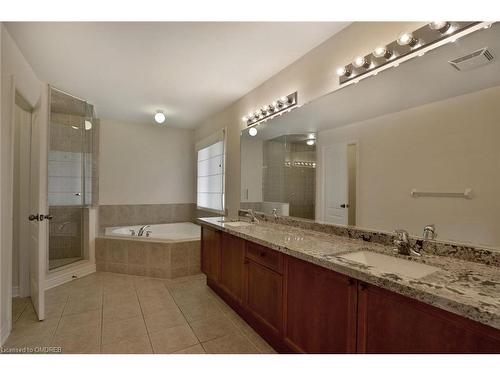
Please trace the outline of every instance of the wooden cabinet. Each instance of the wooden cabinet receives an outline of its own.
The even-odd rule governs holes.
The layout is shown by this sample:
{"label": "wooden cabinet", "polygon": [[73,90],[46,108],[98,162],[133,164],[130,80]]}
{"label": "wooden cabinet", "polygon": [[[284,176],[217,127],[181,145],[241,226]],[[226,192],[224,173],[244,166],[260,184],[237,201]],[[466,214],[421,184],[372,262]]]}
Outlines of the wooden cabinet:
{"label": "wooden cabinet", "polygon": [[218,281],[219,277],[220,258],[221,244],[221,232],[208,227],[202,227],[201,236],[201,268],[202,272],[206,274],[207,278],[212,281]]}
{"label": "wooden cabinet", "polygon": [[203,226],[202,231],[202,270],[207,276],[208,285],[219,295],[279,352],[333,353],[500,353],[500,330],[489,327],[404,296],[350,278],[340,274],[214,229]]}
{"label": "wooden cabinet", "polygon": [[354,353],[356,349],[356,305],[357,295],[356,280],[329,270],[295,258],[287,257],[285,268],[286,285],[284,298],[285,306],[285,323],[284,338],[288,346],[295,352],[312,353]]}
{"label": "wooden cabinet", "polygon": [[363,353],[500,353],[500,331],[401,295],[373,286],[363,283],[359,283],[358,300],[358,322],[357,351]]}
{"label": "wooden cabinet", "polygon": [[283,285],[282,275],[271,269],[248,258],[245,261],[245,296],[244,305],[250,314],[255,318],[274,336],[280,335],[282,330],[283,314],[283,301],[282,297]]}
{"label": "wooden cabinet", "polygon": [[238,303],[242,303],[243,294],[244,274],[245,240],[239,238],[223,232],[221,239],[220,272],[219,283],[221,288],[232,298]]}

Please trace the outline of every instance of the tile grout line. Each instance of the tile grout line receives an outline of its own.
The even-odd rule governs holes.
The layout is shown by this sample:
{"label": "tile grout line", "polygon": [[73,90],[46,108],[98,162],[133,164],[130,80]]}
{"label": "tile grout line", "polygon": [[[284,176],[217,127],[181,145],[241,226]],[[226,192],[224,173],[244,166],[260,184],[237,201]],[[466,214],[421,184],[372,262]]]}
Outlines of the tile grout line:
{"label": "tile grout line", "polygon": [[152,354],[157,354],[154,349],[150,335],[150,334],[145,318],[144,312],[142,306],[141,301],[138,294],[137,289],[135,282],[135,277],[134,279],[134,288],[141,312],[141,316],[142,316],[148,338],[152,352]]}
{"label": "tile grout line", "polygon": [[[172,294],[165,283],[163,283],[165,288],[167,289],[167,291],[171,297],[177,307],[181,313],[193,334],[196,338],[198,342],[198,343],[202,348],[205,353],[206,354],[207,354],[205,349],[202,343],[190,323],[182,309],[177,302],[175,297]],[[186,349],[188,348],[183,348]],[[184,349],[179,349],[182,350]]]}
{"label": "tile grout line", "polygon": [[[53,346],[58,328],[59,328],[60,322],[62,319],[65,310],[69,300],[69,294],[68,294],[65,301],[64,306],[59,317],[58,322],[54,331],[51,338],[51,345]],[[61,347],[61,353],[63,349]]]}

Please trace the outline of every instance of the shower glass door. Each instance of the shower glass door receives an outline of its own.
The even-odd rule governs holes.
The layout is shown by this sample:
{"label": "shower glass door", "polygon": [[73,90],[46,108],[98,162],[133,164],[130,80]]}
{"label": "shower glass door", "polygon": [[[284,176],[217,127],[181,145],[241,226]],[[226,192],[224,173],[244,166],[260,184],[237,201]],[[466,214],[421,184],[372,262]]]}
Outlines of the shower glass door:
{"label": "shower glass door", "polygon": [[50,104],[50,138],[48,168],[48,192],[49,212],[52,217],[49,230],[49,253],[48,266],[49,270],[64,266],[85,259],[84,241],[86,209],[92,202],[92,179],[95,120],[93,114],[93,107],[84,101],[51,87]]}

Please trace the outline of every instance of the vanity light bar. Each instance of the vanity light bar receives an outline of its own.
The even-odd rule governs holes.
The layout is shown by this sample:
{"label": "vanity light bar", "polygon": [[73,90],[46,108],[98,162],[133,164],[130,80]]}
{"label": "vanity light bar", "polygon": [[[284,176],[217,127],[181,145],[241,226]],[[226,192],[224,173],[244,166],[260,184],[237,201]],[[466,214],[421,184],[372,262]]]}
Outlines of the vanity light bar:
{"label": "vanity light bar", "polygon": [[246,124],[248,126],[252,126],[258,123],[269,119],[285,111],[289,111],[293,108],[297,106],[297,92],[276,99],[273,103],[264,106],[260,109],[252,112],[242,118],[242,119]]}
{"label": "vanity light bar", "polygon": [[410,54],[420,50],[471,27],[481,22],[434,21],[412,32],[405,32],[400,35],[398,39],[385,46],[376,47],[373,52],[365,56],[359,56],[351,63],[336,70],[339,77],[339,84],[343,84],[361,77],[389,63],[392,63]]}

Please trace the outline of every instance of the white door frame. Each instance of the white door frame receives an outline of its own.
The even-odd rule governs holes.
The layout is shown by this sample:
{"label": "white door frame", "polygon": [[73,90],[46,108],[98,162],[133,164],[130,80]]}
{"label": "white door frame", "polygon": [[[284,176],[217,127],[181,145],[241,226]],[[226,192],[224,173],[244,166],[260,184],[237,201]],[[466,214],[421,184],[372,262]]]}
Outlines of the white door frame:
{"label": "white door frame", "polygon": [[[360,205],[358,204],[360,180],[360,174],[359,167],[360,157],[359,159],[360,154],[359,139],[352,139],[354,140],[342,141],[326,144],[321,146],[321,171],[322,177],[321,182],[321,203],[320,207],[321,211],[321,218],[322,222],[326,223],[325,216],[325,210],[326,194],[325,190],[326,178],[326,167],[325,156],[326,150],[334,144],[345,144],[346,146],[351,145],[356,145],[356,218],[358,221],[360,210]],[[347,193],[349,187],[347,184],[346,189]],[[348,177],[345,182],[348,184]],[[358,226],[357,222],[355,226]]]}
{"label": "white door frame", "polygon": [[[30,296],[30,278],[29,274],[30,262],[29,238],[26,234],[29,233],[30,228],[27,219],[30,207],[29,206],[29,175],[28,177],[28,181],[20,181],[20,190],[24,192],[27,187],[27,196],[23,195],[27,202],[22,202],[21,205],[23,204],[27,205],[26,210],[20,210],[20,217],[17,218],[19,227],[22,233],[25,233],[26,246],[19,246],[18,259],[19,259],[18,266],[19,275],[18,278],[19,286],[18,295],[21,297],[26,297]],[[17,107],[19,107],[23,110],[30,113],[30,123],[29,128],[30,134],[27,145],[28,153],[28,164],[31,163],[31,157],[29,153],[31,150],[31,139],[32,115],[33,109],[16,90],[15,109],[17,113]],[[24,105],[18,105],[17,100],[19,96],[26,104]],[[20,146],[22,146],[22,133],[20,133]],[[25,166],[20,164],[19,168],[23,168]],[[17,244],[21,245],[21,238]],[[15,114],[14,112],[14,125],[15,123]],[[21,147],[20,151],[22,152],[23,148]]]}

